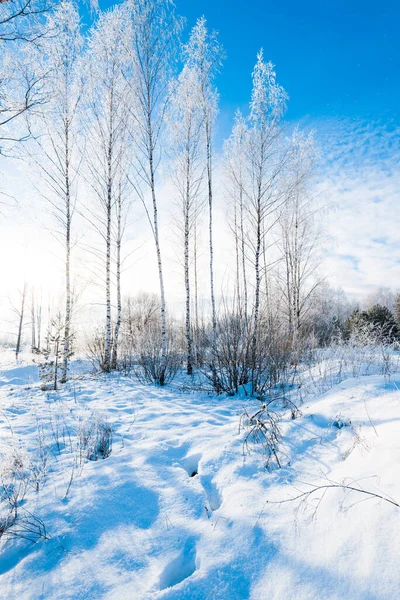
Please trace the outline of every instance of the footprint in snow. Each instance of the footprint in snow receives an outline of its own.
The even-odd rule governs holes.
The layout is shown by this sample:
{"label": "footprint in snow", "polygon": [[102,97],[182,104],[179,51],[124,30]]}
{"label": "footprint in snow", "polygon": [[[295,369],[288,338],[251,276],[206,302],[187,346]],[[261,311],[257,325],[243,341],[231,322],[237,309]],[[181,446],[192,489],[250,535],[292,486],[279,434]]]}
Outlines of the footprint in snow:
{"label": "footprint in snow", "polygon": [[[220,493],[213,482],[212,475],[200,474],[199,478],[201,486],[202,486],[206,495],[211,511],[216,511],[221,507],[222,501]],[[202,453],[195,453],[185,457],[181,462],[181,465],[190,477],[194,477],[199,475],[199,464],[202,457]]]}
{"label": "footprint in snow", "polygon": [[196,569],[196,549],[195,538],[189,538],[181,551],[171,562],[167,564],[160,576],[159,589],[163,590],[177,585],[195,573]]}
{"label": "footprint in snow", "polygon": [[215,511],[219,509],[222,504],[222,500],[221,495],[219,491],[213,482],[211,475],[200,475],[200,481],[204,490],[206,494],[211,511]]}
{"label": "footprint in snow", "polygon": [[191,478],[198,474],[199,468],[199,463],[202,457],[202,453],[197,453],[187,456],[181,461],[181,465],[186,471]]}

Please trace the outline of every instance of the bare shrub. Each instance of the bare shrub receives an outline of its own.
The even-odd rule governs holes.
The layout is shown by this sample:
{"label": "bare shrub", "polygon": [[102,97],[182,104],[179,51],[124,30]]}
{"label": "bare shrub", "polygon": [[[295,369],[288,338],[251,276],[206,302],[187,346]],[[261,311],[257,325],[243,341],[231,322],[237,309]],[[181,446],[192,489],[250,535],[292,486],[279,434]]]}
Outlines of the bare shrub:
{"label": "bare shrub", "polygon": [[165,353],[163,353],[162,344],[161,325],[158,323],[150,323],[141,333],[137,340],[135,362],[133,366],[133,371],[140,381],[144,383],[153,383],[162,386],[171,381],[176,375],[182,364],[182,356],[176,346],[171,327],[169,328],[167,336],[167,348]]}
{"label": "bare shrub", "polygon": [[279,451],[279,444],[281,437],[281,433],[279,427],[279,416],[277,412],[269,409],[264,403],[255,413],[249,414],[246,408],[240,418],[239,431],[246,431],[243,443],[243,450],[249,452],[250,450],[250,443],[255,444],[261,444],[266,457],[266,468],[269,469],[275,464],[279,469],[282,466],[278,455]]}
{"label": "bare shrub", "polygon": [[160,307],[160,299],[154,294],[150,294],[143,292],[135,296],[126,298],[123,307],[119,349],[120,347],[120,367],[126,371],[130,371],[134,367],[136,351],[139,345],[139,341],[146,330],[156,326],[159,319]]}
{"label": "bare shrub", "polygon": [[[378,500],[389,504],[400,509],[400,504],[392,498],[380,490],[374,491],[365,489],[364,485],[364,481],[346,478],[338,482],[325,477],[320,484],[313,483],[309,483],[302,481],[295,485],[290,496],[280,500],[271,500],[267,499],[259,516],[260,519],[267,505],[283,505],[289,503],[295,504],[294,513],[296,517],[302,512],[308,523],[316,519],[317,513],[322,501],[327,493],[333,490],[338,490],[342,491],[339,505],[342,510],[348,510],[354,507],[364,500]],[[360,498],[355,501],[354,494]]]}
{"label": "bare shrub", "polygon": [[102,370],[105,363],[105,331],[104,327],[97,326],[91,336],[86,339],[87,355],[88,360],[90,361],[95,370]]}
{"label": "bare shrub", "polygon": [[271,392],[274,388],[284,389],[290,386],[294,371],[294,367],[298,360],[298,353],[293,351],[288,337],[286,336],[279,323],[265,319],[260,323],[257,339],[257,351],[252,363],[252,391],[254,396],[263,401]]}
{"label": "bare shrub", "polygon": [[95,435],[87,451],[87,458],[92,461],[96,461],[99,459],[105,459],[110,456],[112,451],[113,433],[111,425],[107,421],[99,420],[96,421]]}
{"label": "bare shrub", "polygon": [[104,459],[110,456],[112,449],[113,434],[112,427],[105,419],[92,413],[86,420],[80,422],[77,434],[77,457],[80,465],[83,465],[85,460],[97,461],[99,458]]}
{"label": "bare shrub", "polygon": [[49,453],[46,441],[46,435],[43,420],[38,419],[37,424],[36,447],[30,458],[29,467],[31,475],[31,482],[36,492],[39,492],[41,484],[47,473],[49,464]]}
{"label": "bare shrub", "polygon": [[244,431],[245,435],[243,441],[243,452],[251,452],[251,445],[261,446],[263,453],[266,457],[266,468],[269,470],[275,468],[281,468],[282,464],[281,433],[279,425],[283,412],[289,409],[291,418],[294,419],[302,415],[301,413],[293,402],[285,396],[272,396],[268,401],[263,403],[257,411],[251,413],[245,408],[240,418],[239,425],[239,432]]}
{"label": "bare shrub", "polygon": [[240,310],[230,310],[226,309],[222,315],[220,315],[217,321],[217,334],[214,346],[214,352],[210,349],[212,353],[212,371],[204,371],[206,376],[210,379],[217,393],[225,392],[229,395],[233,395],[238,393],[240,388],[249,382],[251,374],[250,351],[252,337],[249,325]]}
{"label": "bare shrub", "polygon": [[340,336],[327,348],[316,348],[310,351],[299,366],[295,379],[295,384],[299,400],[302,401],[304,397],[310,397],[324,393],[348,378],[353,377],[357,378],[372,375],[382,375],[389,378],[400,370],[400,357],[398,351],[398,343],[388,341],[387,337],[381,338],[377,329],[373,330],[368,326],[358,329],[356,335],[351,335],[347,340]]}
{"label": "bare shrub", "polygon": [[238,393],[241,387],[249,394],[254,396],[261,400],[269,396],[271,390],[277,386],[283,389],[290,385],[293,378],[294,367],[299,359],[300,353],[293,351],[289,338],[278,319],[274,318],[267,314],[261,314],[258,323],[256,343],[254,347],[254,326],[252,317],[244,315],[239,307],[228,308],[225,304],[223,312],[219,315],[217,323],[217,334],[214,346],[214,352],[210,358],[209,363],[210,369],[204,373],[212,384],[217,393],[225,392],[230,395]]}
{"label": "bare shrub", "polygon": [[26,495],[30,482],[29,459],[25,451],[13,446],[7,454],[0,457],[0,537],[7,533],[16,523],[19,515],[19,509]]}
{"label": "bare shrub", "polygon": [[38,516],[31,513],[24,508],[23,508],[14,524],[7,532],[8,536],[13,537],[21,538],[33,543],[35,543],[40,539],[48,540],[50,537],[47,532],[45,524]]}

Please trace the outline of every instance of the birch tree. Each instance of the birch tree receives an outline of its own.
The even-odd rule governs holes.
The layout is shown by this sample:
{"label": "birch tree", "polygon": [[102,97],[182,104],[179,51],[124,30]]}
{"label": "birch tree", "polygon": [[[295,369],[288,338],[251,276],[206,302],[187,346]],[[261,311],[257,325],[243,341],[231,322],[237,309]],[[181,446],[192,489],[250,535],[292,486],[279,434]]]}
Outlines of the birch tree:
{"label": "birch tree", "polygon": [[[202,134],[204,115],[200,102],[199,71],[186,65],[173,88],[171,96],[171,106],[169,122],[171,135],[173,160],[172,167],[172,177],[177,191],[179,215],[177,221],[177,226],[183,249],[183,264],[185,288],[185,321],[187,356],[187,372],[190,376],[193,371],[193,347],[191,313],[191,306],[192,300],[190,278],[190,243],[200,207],[198,200],[200,188],[203,177],[203,170],[201,165],[202,151]],[[195,272],[195,283],[197,283],[197,272]]]}
{"label": "birch tree", "polygon": [[197,22],[191,33],[189,41],[184,47],[184,57],[189,68],[194,68],[198,72],[200,81],[200,100],[203,113],[203,121],[205,148],[209,226],[209,252],[210,286],[212,332],[212,345],[214,354],[217,324],[214,279],[214,252],[213,229],[213,138],[215,122],[218,110],[218,93],[214,83],[215,78],[222,64],[224,56],[224,51],[218,40],[217,32],[208,32],[205,18],[201,17]]}
{"label": "birch tree", "polygon": [[119,343],[120,332],[122,320],[122,298],[121,277],[124,260],[122,252],[123,241],[127,220],[129,205],[129,194],[127,188],[127,178],[126,173],[122,172],[119,177],[117,194],[115,204],[115,253],[116,289],[116,314],[113,339],[112,342],[112,353],[111,368],[116,369],[118,365]]}
{"label": "birch tree", "polygon": [[105,326],[105,345],[102,369],[107,372],[111,370],[112,362],[112,303],[111,299],[112,233],[113,212],[118,195],[121,173],[126,172],[127,142],[128,136],[127,83],[123,75],[124,47],[123,41],[125,21],[123,10],[117,6],[113,11],[102,14],[91,32],[87,59],[89,71],[85,103],[87,111],[84,124],[86,135],[86,163],[88,171],[88,180],[97,200],[99,209],[92,210],[86,216],[100,236],[105,246],[105,307],[106,311]]}
{"label": "birch tree", "polygon": [[323,280],[318,273],[318,267],[321,259],[320,248],[322,234],[321,229],[321,210],[312,189],[312,180],[316,155],[313,134],[307,136],[296,128],[291,139],[291,156],[287,176],[289,180],[286,185],[288,194],[279,217],[279,225],[277,233],[277,245],[280,252],[281,260],[278,270],[278,281],[283,298],[288,325],[289,338],[295,347],[307,312],[311,309],[312,295]]}
{"label": "birch tree", "polygon": [[246,120],[238,109],[235,115],[235,120],[231,135],[224,146],[224,163],[227,182],[228,208],[231,222],[233,209],[233,231],[235,246],[236,280],[236,292],[238,303],[243,298],[243,310],[246,320],[248,312],[248,292],[246,246],[246,208],[248,200],[248,176],[249,134]]}
{"label": "birch tree", "polygon": [[36,325],[35,308],[35,304],[34,289],[32,289],[31,292],[31,352],[33,353],[35,350],[37,346],[36,345]]}
{"label": "birch tree", "polygon": [[79,64],[83,42],[80,30],[80,20],[76,4],[69,0],[63,0],[48,20],[48,26],[53,35],[38,46],[39,60],[48,74],[46,80],[49,100],[38,115],[31,119],[31,128],[35,133],[30,156],[39,170],[40,180],[46,184],[47,192],[42,187],[41,192],[45,196],[56,219],[64,248],[64,266],[65,326],[60,381],[64,384],[67,380],[70,353],[72,312],[71,269],[72,225],[77,193],[78,141],[78,121],[82,87],[81,82]]}
{"label": "birch tree", "polygon": [[[132,114],[136,127],[135,132],[136,172],[135,177],[131,180],[136,191],[144,204],[151,228],[155,244],[160,291],[161,345],[162,360],[166,362],[167,348],[167,322],[164,277],[159,227],[157,184],[156,177],[162,154],[162,138],[168,101],[168,88],[170,77],[177,59],[179,36],[183,22],[175,13],[174,3],[170,0],[128,0],[126,7],[130,20],[130,33],[125,43],[130,53],[131,61],[131,68],[126,70],[126,78],[131,84],[131,98]],[[151,194],[151,209],[147,207],[145,190]],[[164,385],[165,379],[161,368],[158,384]]]}
{"label": "birch tree", "polygon": [[270,230],[269,218],[280,206],[284,197],[282,189],[279,184],[284,165],[280,152],[279,142],[281,135],[281,128],[280,123],[286,107],[287,96],[285,91],[276,81],[276,75],[272,63],[264,61],[262,49],[257,56],[257,60],[253,73],[253,87],[250,108],[249,157],[250,195],[248,210],[250,228],[249,245],[251,249],[255,275],[254,294],[252,352],[253,369],[256,361],[260,306],[260,298],[263,273],[262,258],[263,244],[265,237]]}
{"label": "birch tree", "polygon": [[28,287],[26,283],[24,283],[22,291],[20,293],[20,304],[17,306],[12,306],[12,309],[18,320],[18,325],[16,346],[15,353],[17,361],[21,351],[22,345],[22,339],[24,324]]}

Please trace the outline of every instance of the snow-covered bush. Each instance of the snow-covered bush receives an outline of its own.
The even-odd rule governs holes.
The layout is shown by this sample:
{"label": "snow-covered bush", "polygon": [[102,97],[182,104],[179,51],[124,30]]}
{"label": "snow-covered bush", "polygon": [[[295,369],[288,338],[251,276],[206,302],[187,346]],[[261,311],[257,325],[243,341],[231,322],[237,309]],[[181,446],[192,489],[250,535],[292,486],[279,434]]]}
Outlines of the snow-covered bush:
{"label": "snow-covered bush", "polygon": [[159,319],[160,305],[160,300],[156,295],[143,292],[133,297],[127,297],[123,303],[121,329],[119,346],[120,366],[125,370],[129,371],[133,366],[135,359],[136,349],[142,336],[147,329],[156,326]]}
{"label": "snow-covered bush", "polygon": [[0,475],[0,499],[1,503],[6,505],[11,512],[16,516],[20,503],[24,500],[30,481],[29,459],[26,452],[13,446],[6,455],[1,456]]}
{"label": "snow-covered bush", "polygon": [[31,541],[35,541],[40,537],[47,537],[46,531],[42,521],[26,510],[22,506],[29,487],[35,479],[35,475],[32,472],[32,467],[27,453],[22,449],[13,446],[7,453],[0,456],[0,539],[4,536],[8,536],[12,535],[22,537]]}
{"label": "snow-covered bush", "polygon": [[239,432],[244,430],[243,447],[243,452],[251,452],[253,447],[260,447],[266,459],[266,468],[270,470],[274,468],[281,468],[283,462],[287,456],[282,450],[281,441],[281,437],[280,422],[285,412],[290,411],[290,418],[294,419],[302,415],[297,407],[290,399],[285,396],[277,395],[271,395],[271,397],[260,405],[256,410],[252,411],[245,408],[240,418],[239,425]]}
{"label": "snow-covered bush", "polygon": [[105,356],[105,329],[101,326],[97,326],[94,330],[91,335],[87,337],[86,341],[87,357],[93,366],[95,370],[101,370],[104,364]]}
{"label": "snow-covered bush", "polygon": [[167,346],[164,350],[160,324],[158,322],[149,324],[139,335],[136,343],[135,352],[135,361],[133,366],[133,370],[138,379],[144,383],[154,383],[161,386],[171,381],[176,375],[182,364],[182,356],[175,341],[172,328],[169,328],[167,335]]}
{"label": "snow-covered bush", "polygon": [[372,375],[382,375],[389,377],[398,372],[400,367],[400,357],[397,342],[391,343],[377,339],[376,335],[367,329],[365,329],[348,340],[339,339],[328,348],[317,348],[310,351],[307,357],[299,366],[296,373],[294,382],[297,388],[300,400],[323,393],[350,377],[360,377]]}
{"label": "snow-covered bush", "polygon": [[[73,353],[71,349],[73,334],[69,334],[67,339],[65,335],[65,321],[60,313],[56,317],[50,320],[47,331],[46,338],[46,345],[42,348],[35,348],[36,361],[39,369],[39,376],[42,383],[41,388],[43,391],[48,390],[57,390],[60,379],[65,381],[66,373],[60,378],[60,371],[65,363],[65,359],[68,362]],[[68,350],[66,350],[66,341],[68,341]]]}
{"label": "snow-covered bush", "polygon": [[345,331],[344,329],[345,338],[360,346],[364,344],[369,346],[371,343],[390,344],[395,343],[399,341],[399,332],[397,323],[394,315],[387,307],[377,304],[362,312],[358,309],[354,310],[345,323]]}
{"label": "snow-covered bush", "polygon": [[269,395],[270,390],[278,386],[286,387],[291,379],[293,368],[293,363],[297,361],[299,352],[294,352],[289,339],[279,320],[270,319],[264,316],[259,322],[256,337],[256,341],[254,345],[254,332],[253,319],[242,314],[240,310],[227,310],[219,316],[217,323],[217,334],[214,346],[214,352],[210,354],[209,371],[205,372],[217,393],[223,392],[233,395],[238,393],[240,387],[250,383],[247,392],[262,399]]}
{"label": "snow-covered bush", "polygon": [[87,457],[90,461],[95,461],[99,459],[104,459],[110,456],[112,450],[113,434],[112,427],[108,422],[98,418],[96,422],[95,435],[92,440],[90,445],[88,446]]}
{"label": "snow-covered bush", "polygon": [[95,461],[109,457],[112,451],[113,434],[112,427],[105,419],[92,413],[86,420],[80,422],[77,433],[77,452],[79,463],[82,466],[85,460]]}
{"label": "snow-covered bush", "polygon": [[40,419],[38,419],[37,424],[36,446],[30,457],[30,462],[29,466],[30,470],[32,484],[36,492],[39,492],[41,484],[47,473],[49,466],[50,458],[47,440],[47,435],[44,422]]}
{"label": "snow-covered bush", "polygon": [[263,404],[257,411],[251,414],[246,409],[242,414],[240,420],[239,431],[245,430],[245,434],[243,442],[243,451],[250,452],[250,444],[261,445],[266,458],[266,468],[270,469],[274,466],[280,469],[281,463],[279,456],[279,447],[281,436],[281,432],[279,426],[279,414],[270,408],[267,404]]}
{"label": "snow-covered bush", "polygon": [[217,334],[214,354],[210,349],[212,370],[205,370],[206,376],[210,379],[217,393],[222,392],[232,395],[239,392],[239,388],[249,382],[251,375],[250,351],[251,347],[251,329],[247,319],[244,318],[242,312],[233,310],[231,311],[226,310],[219,318],[217,322]]}

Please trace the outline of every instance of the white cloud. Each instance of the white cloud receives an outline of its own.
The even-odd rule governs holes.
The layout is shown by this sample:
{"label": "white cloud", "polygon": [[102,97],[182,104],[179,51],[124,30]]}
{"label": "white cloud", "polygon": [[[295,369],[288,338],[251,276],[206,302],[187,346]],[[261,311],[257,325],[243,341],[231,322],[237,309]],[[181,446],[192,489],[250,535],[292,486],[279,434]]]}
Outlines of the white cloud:
{"label": "white cloud", "polygon": [[341,286],[348,292],[355,295],[366,293],[376,286],[387,286],[400,287],[400,240],[399,236],[400,222],[399,201],[400,179],[400,131],[389,124],[344,120],[332,120],[318,123],[317,138],[320,144],[322,158],[319,187],[326,190],[334,207],[327,219],[327,229],[333,241],[327,251],[325,266],[333,284]]}

